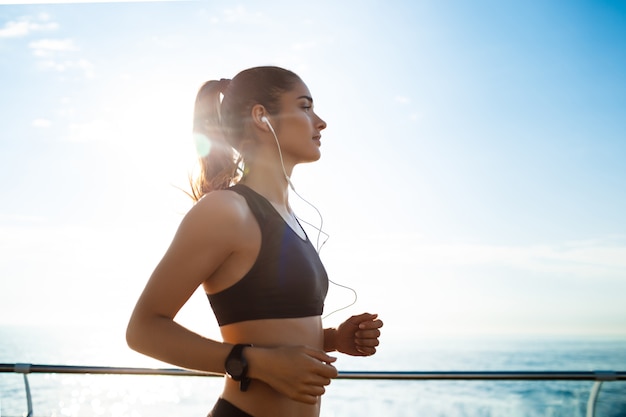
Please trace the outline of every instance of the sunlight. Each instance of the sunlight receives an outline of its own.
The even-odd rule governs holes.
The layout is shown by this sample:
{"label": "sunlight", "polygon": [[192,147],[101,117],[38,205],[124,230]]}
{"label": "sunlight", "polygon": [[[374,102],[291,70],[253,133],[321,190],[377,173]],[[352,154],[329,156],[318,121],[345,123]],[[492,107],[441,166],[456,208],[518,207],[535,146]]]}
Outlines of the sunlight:
{"label": "sunlight", "polygon": [[110,181],[114,184],[133,188],[133,192],[148,197],[153,201],[157,200],[170,206],[170,199],[184,194],[178,191],[174,193],[170,192],[173,187],[185,188],[188,184],[188,178],[196,163],[196,155],[194,139],[191,133],[191,125],[194,95],[197,87],[194,83],[179,79],[173,80],[147,80],[132,76],[126,75],[109,91],[95,111],[99,113],[97,118],[82,125],[74,125],[72,131],[72,140],[94,141],[110,160]]}

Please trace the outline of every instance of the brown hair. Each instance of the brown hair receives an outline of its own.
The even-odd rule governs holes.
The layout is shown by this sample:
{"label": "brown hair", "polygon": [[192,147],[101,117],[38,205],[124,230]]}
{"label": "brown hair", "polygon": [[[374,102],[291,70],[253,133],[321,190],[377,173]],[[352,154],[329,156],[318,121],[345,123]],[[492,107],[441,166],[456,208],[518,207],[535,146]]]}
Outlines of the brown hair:
{"label": "brown hair", "polygon": [[265,66],[251,68],[240,72],[231,80],[208,81],[200,88],[195,101],[193,130],[199,155],[200,171],[197,179],[192,182],[191,196],[196,201],[210,191],[227,188],[239,180],[245,162],[244,141],[247,137],[246,127],[250,119],[252,106],[262,104],[270,115],[280,112],[280,95],[291,90],[300,79],[295,73],[279,67]]}

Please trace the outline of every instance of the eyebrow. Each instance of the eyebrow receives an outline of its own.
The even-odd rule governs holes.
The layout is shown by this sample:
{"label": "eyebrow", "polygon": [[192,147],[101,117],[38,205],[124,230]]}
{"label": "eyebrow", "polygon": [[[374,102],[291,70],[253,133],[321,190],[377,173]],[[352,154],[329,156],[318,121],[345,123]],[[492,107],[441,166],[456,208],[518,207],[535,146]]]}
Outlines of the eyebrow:
{"label": "eyebrow", "polygon": [[301,99],[303,98],[309,100],[312,104],[313,102],[313,98],[309,96],[305,95],[301,95],[303,96],[300,96],[296,99]]}

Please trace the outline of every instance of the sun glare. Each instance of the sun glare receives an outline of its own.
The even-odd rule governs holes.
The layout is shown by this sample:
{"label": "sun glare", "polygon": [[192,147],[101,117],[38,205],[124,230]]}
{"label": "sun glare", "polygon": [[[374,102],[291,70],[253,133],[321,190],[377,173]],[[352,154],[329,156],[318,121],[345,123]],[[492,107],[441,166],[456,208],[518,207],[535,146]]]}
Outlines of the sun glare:
{"label": "sun glare", "polygon": [[[197,137],[192,136],[191,125],[195,85],[186,85],[185,81],[158,82],[159,88],[155,88],[156,81],[139,81],[132,76],[124,85],[110,96],[105,110],[105,116],[112,126],[105,140],[110,151],[120,168],[117,172],[120,182],[133,181],[140,179],[146,184],[169,184],[180,186],[188,183],[188,176],[196,161],[196,147],[199,141]],[[207,151],[206,145],[198,150]]]}
{"label": "sun glare", "polygon": [[211,143],[209,139],[206,135],[198,133],[194,133],[193,138],[195,145],[196,151],[199,157],[206,157],[210,153],[211,147]]}

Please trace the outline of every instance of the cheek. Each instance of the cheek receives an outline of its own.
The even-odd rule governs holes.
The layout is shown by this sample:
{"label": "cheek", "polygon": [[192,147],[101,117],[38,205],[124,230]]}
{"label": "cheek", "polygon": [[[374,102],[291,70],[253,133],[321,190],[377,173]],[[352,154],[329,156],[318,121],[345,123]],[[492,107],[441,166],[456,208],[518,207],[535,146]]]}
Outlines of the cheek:
{"label": "cheek", "polygon": [[302,121],[306,123],[308,127],[310,127],[314,126],[316,119],[316,118],[315,114],[311,113],[305,113]]}
{"label": "cheek", "polygon": [[291,120],[290,127],[294,132],[297,131],[309,130],[312,125],[312,120],[309,116],[304,114],[294,116]]}
{"label": "cheek", "polygon": [[304,134],[306,131],[306,134],[310,133],[313,129],[315,121],[315,117],[313,114],[309,114],[305,112],[298,112],[284,119],[284,129],[295,134]]}

